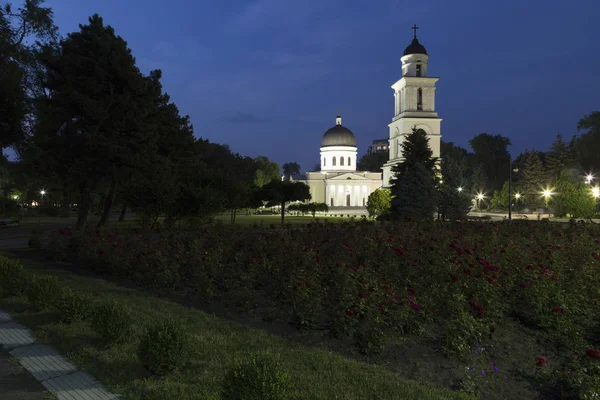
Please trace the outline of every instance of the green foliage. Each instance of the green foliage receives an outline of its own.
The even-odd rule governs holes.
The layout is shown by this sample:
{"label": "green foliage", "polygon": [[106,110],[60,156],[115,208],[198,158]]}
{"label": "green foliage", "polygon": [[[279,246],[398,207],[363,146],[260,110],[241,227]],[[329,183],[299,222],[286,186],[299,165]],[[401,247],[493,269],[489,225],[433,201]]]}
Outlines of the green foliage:
{"label": "green foliage", "polygon": [[510,155],[507,147],[511,145],[511,140],[500,135],[491,135],[487,133],[482,133],[472,138],[469,143],[474,152],[474,156],[476,165],[480,165],[487,180],[487,190],[499,190],[504,182],[508,180],[509,173]]}
{"label": "green foliage", "polygon": [[254,159],[258,165],[258,169],[256,170],[254,178],[254,185],[260,188],[268,184],[273,181],[277,181],[281,179],[281,174],[279,166],[277,163],[269,161],[267,157],[263,156],[259,156]]}
{"label": "green foliage", "polygon": [[307,200],[311,198],[309,186],[302,182],[295,182],[276,180],[272,180],[271,182],[261,187],[260,196],[263,200],[268,201],[272,204],[281,206],[281,223],[284,224],[285,207],[285,203],[292,201],[300,201]]}
{"label": "green foliage", "polygon": [[300,173],[301,168],[299,164],[296,162],[292,162],[288,163],[284,163],[282,167],[283,171],[283,175],[285,176],[285,179],[289,180],[293,178],[297,178]]}
{"label": "green foliage", "polygon": [[23,140],[26,134],[25,118],[30,111],[29,105],[30,99],[26,90],[32,88],[30,72],[32,54],[39,43],[54,40],[57,35],[57,29],[53,22],[53,14],[50,8],[42,7],[43,0],[25,0],[22,6],[14,11],[10,3],[0,7],[0,61],[0,150],[8,146],[17,144]]}
{"label": "green foliage", "polygon": [[522,168],[520,183],[523,197],[522,200],[525,207],[536,208],[543,207],[545,202],[540,193],[543,190],[550,185],[547,171],[546,171],[541,159],[539,153],[532,149],[531,151],[526,154],[524,164]]}
{"label": "green foliage", "polygon": [[33,278],[31,274],[23,268],[23,266],[19,261],[2,256],[0,256],[0,288],[7,296],[19,296],[24,295]]}
{"label": "green foliage", "polygon": [[565,170],[560,176],[556,183],[555,188],[556,193],[553,203],[556,216],[575,218],[590,218],[595,214],[596,206],[596,202],[592,195],[591,187],[584,183],[578,174],[572,174]]}
{"label": "green foliage", "polygon": [[20,220],[20,212],[21,208],[19,204],[16,200],[10,198],[4,197],[0,197],[0,218],[7,217],[12,217]]}
{"label": "green foliage", "polygon": [[423,221],[432,220],[436,209],[437,199],[438,195],[433,178],[429,170],[421,163],[416,163],[408,170],[395,178],[392,189],[394,196],[391,202],[391,215],[393,219],[397,219],[413,221]]}
{"label": "green foliage", "polygon": [[361,171],[365,171],[380,172],[384,164],[388,161],[389,154],[386,150],[385,152],[374,152],[365,154],[358,160],[357,165],[357,170]]}
{"label": "green foliage", "polygon": [[600,111],[596,111],[586,115],[579,121],[577,126],[578,130],[583,132],[576,141],[575,147],[576,147],[578,155],[578,160],[585,171],[600,171],[600,160],[598,156],[600,153]]}
{"label": "green foliage", "polygon": [[300,211],[303,215],[307,213],[311,213],[314,218],[317,212],[327,212],[330,208],[324,203],[317,203],[313,202],[311,203],[297,203],[291,204],[288,208],[289,211]]}
{"label": "green foliage", "polygon": [[30,285],[28,286],[26,294],[28,299],[37,310],[55,309],[63,291],[62,285],[58,278],[54,276],[34,276]]}
{"label": "green foliage", "polygon": [[75,322],[87,320],[91,313],[92,299],[89,294],[73,290],[65,287],[56,302],[55,307],[59,314],[59,319],[61,322],[69,324]]}
{"label": "green foliage", "polygon": [[[490,203],[490,208],[493,210],[508,210],[509,200],[508,185],[508,181],[503,185],[501,190],[495,190]],[[519,190],[513,187],[513,194]]]}
{"label": "green foliage", "polygon": [[174,320],[168,320],[153,325],[141,336],[138,351],[138,355],[144,367],[149,371],[157,375],[164,375],[174,371],[184,366],[187,360],[188,352],[187,348],[189,339],[187,333],[182,325],[178,322]]}
{"label": "green foliage", "polygon": [[437,206],[437,191],[435,185],[437,159],[433,158],[426,133],[420,129],[413,128],[413,132],[402,142],[402,154],[404,161],[395,165],[392,169],[394,176],[392,183],[391,193],[393,197],[391,204],[391,216],[395,219],[403,219],[416,221],[432,219]]}
{"label": "green foliage", "polygon": [[91,326],[104,340],[108,344],[119,343],[125,341],[131,333],[133,320],[130,312],[123,304],[111,299],[106,299],[97,303],[92,312],[91,319]]}
{"label": "green foliage", "polygon": [[223,383],[223,387],[222,398],[230,400],[287,400],[293,397],[294,393],[292,389],[292,384],[290,375],[281,369],[279,359],[263,353],[259,353],[252,356],[248,362],[237,361],[235,365],[227,375]]}
{"label": "green foliage", "polygon": [[390,211],[392,198],[391,191],[388,189],[379,188],[381,189],[377,189],[370,194],[367,201],[367,210],[370,217],[376,217]]}
{"label": "green foliage", "polygon": [[565,169],[571,169],[576,168],[576,161],[572,149],[570,149],[568,144],[564,142],[560,133],[557,133],[555,141],[552,144],[551,149],[547,157],[547,167],[549,175],[552,181],[557,180]]}
{"label": "green foliage", "polygon": [[[468,190],[466,177],[467,167],[467,159],[455,157],[452,153],[446,158],[442,158],[441,163],[442,182],[439,186],[439,195],[438,210],[442,219],[461,220],[465,218],[471,207],[471,199],[468,194]],[[453,151],[458,153],[458,150]]]}

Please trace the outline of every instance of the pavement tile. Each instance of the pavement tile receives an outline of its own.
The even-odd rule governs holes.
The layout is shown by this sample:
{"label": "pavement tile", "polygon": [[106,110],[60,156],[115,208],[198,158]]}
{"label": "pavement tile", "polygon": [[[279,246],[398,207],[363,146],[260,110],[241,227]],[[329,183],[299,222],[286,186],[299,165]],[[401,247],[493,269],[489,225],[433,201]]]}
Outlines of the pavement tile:
{"label": "pavement tile", "polygon": [[71,373],[77,370],[75,366],[67,361],[55,350],[51,347],[46,345],[35,344],[28,346],[20,347],[11,351],[10,354],[18,358],[22,366],[30,372],[36,378],[41,381]]}
{"label": "pavement tile", "polygon": [[3,348],[11,349],[15,347],[27,345],[34,343],[35,339],[31,332],[23,326],[15,322],[9,322],[0,323],[0,343],[5,347]]}

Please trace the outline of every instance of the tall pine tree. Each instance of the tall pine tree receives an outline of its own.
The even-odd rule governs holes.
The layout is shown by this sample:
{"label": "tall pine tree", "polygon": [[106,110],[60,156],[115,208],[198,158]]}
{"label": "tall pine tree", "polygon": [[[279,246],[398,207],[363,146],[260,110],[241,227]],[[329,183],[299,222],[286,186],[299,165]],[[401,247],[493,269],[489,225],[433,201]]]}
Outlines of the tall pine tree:
{"label": "tall pine tree", "polygon": [[548,173],[543,164],[539,153],[533,149],[527,153],[521,175],[521,188],[523,197],[523,204],[528,207],[537,208],[544,206],[544,200],[541,196],[541,192],[550,185],[548,177]]}
{"label": "tall pine tree", "polygon": [[573,157],[568,145],[563,139],[559,132],[557,133],[556,138],[552,145],[551,149],[547,156],[547,167],[550,178],[554,181],[558,179],[563,170],[568,169],[575,168],[576,161]]}
{"label": "tall pine tree", "polygon": [[402,144],[403,162],[395,165],[392,170],[394,174],[391,190],[393,197],[391,208],[391,218],[398,220],[422,221],[432,219],[437,207],[437,195],[436,182],[437,170],[436,165],[437,161],[429,146],[429,141],[424,131],[413,128],[413,131]]}

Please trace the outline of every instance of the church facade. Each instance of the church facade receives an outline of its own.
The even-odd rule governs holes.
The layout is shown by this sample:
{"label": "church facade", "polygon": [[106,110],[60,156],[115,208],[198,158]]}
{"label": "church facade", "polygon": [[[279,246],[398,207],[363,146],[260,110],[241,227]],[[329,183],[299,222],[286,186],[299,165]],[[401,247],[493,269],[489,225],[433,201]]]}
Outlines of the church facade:
{"label": "church facade", "polygon": [[336,125],[327,130],[322,137],[320,149],[320,171],[308,172],[306,183],[309,187],[313,202],[326,203],[330,208],[330,213],[346,213],[350,209],[359,214],[366,214],[366,206],[369,195],[378,188],[391,186],[392,169],[395,164],[403,162],[402,147],[403,140],[415,129],[424,131],[429,139],[429,144],[433,152],[433,157],[440,158],[441,121],[435,109],[435,85],[439,78],[429,77],[427,73],[429,56],[424,46],[419,43],[416,34],[418,27],[414,26],[415,33],[412,42],[405,50],[401,58],[402,66],[402,77],[392,87],[394,94],[394,116],[389,126],[389,158],[382,168],[382,172],[357,170],[357,148],[356,137],[348,128],[343,126],[341,116],[336,116]]}
{"label": "church facade", "polygon": [[330,207],[331,212],[345,208],[353,208],[357,211],[365,211],[368,196],[374,191],[382,186],[382,172],[357,171],[357,145],[355,136],[350,130],[342,125],[342,117],[336,116],[336,125],[327,130],[321,139],[320,156],[320,171],[308,172],[306,183],[310,188],[312,202],[325,203]]}

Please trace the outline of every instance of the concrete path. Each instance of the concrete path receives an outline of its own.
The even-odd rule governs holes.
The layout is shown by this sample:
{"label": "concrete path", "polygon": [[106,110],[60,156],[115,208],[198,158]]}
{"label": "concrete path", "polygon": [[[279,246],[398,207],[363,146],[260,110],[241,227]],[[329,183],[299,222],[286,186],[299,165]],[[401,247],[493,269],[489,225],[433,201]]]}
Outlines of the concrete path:
{"label": "concrete path", "polygon": [[[98,382],[88,374],[77,370],[76,366],[64,359],[56,350],[49,346],[35,343],[35,337],[27,328],[13,321],[10,315],[0,310],[0,345],[5,349],[9,350],[10,355],[17,358],[20,364],[45,388],[60,400],[117,400],[118,396],[110,393]],[[0,386],[0,394],[2,399],[37,399],[37,397],[4,397],[3,386]],[[21,387],[14,390],[27,391],[28,387]]]}

